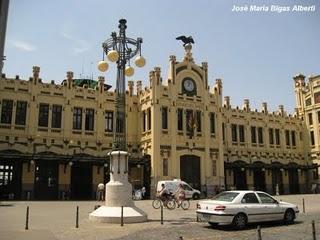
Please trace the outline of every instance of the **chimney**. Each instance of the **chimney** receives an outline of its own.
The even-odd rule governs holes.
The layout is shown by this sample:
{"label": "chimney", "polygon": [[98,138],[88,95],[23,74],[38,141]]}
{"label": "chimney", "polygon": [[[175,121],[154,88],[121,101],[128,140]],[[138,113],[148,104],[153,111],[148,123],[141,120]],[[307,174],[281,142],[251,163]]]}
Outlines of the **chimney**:
{"label": "chimney", "polygon": [[104,91],[104,84],[105,80],[104,76],[98,76],[99,87],[100,93],[103,93]]}
{"label": "chimney", "polygon": [[72,71],[68,71],[67,74],[67,85],[69,89],[72,87],[73,83],[73,72]]}
{"label": "chimney", "polygon": [[129,95],[130,96],[134,95],[133,94],[133,92],[134,82],[132,81],[128,81]]}
{"label": "chimney", "polygon": [[34,84],[37,84],[39,77],[40,69],[41,68],[37,66],[33,66],[33,80]]}
{"label": "chimney", "polygon": [[262,104],[262,112],[267,113],[268,113],[267,104],[268,103],[264,102]]}
{"label": "chimney", "polygon": [[137,96],[139,94],[142,89],[142,81],[137,81],[136,86],[137,92]]}
{"label": "chimney", "polygon": [[224,99],[224,104],[226,108],[230,108],[230,97],[229,96],[225,96]]}
{"label": "chimney", "polygon": [[243,110],[248,111],[250,111],[250,108],[249,99],[244,99],[244,101]]}
{"label": "chimney", "polygon": [[283,105],[279,105],[278,110],[278,111],[281,116],[284,116],[284,106]]}

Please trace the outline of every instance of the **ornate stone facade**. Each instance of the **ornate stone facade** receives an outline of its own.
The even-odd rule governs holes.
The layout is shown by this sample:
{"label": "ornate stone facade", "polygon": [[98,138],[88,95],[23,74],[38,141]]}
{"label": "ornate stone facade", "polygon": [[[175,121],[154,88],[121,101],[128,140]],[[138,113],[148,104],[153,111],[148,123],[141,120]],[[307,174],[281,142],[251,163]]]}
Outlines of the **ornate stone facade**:
{"label": "ornate stone facade", "polygon": [[[128,151],[131,155],[129,163],[129,178],[134,188],[146,187],[148,196],[154,194],[157,181],[167,179],[183,179],[194,187],[206,192],[210,195],[221,189],[246,188],[253,188],[273,193],[288,193],[307,192],[313,177],[315,168],[309,156],[308,131],[304,121],[297,114],[293,116],[286,114],[282,105],[277,112],[269,112],[264,102],[261,111],[252,110],[247,98],[242,108],[232,108],[229,97],[223,97],[222,79],[217,79],[211,88],[208,83],[208,64],[204,62],[198,65],[194,62],[191,45],[186,45],[186,53],[181,62],[177,61],[175,56],[170,56],[168,78],[163,81],[160,67],[156,67],[149,73],[149,86],[143,88],[141,82],[137,80],[135,90],[133,81],[128,81],[127,100],[127,135]],[[102,76],[96,83],[74,80],[72,72],[68,72],[65,81],[60,85],[53,83],[43,83],[39,77],[40,67],[34,67],[33,74],[29,81],[9,78],[2,76],[0,83],[0,115],[0,176],[2,196],[14,198],[57,199],[94,199],[97,183],[108,181],[109,162],[107,155],[112,146],[112,133],[114,126],[114,92],[107,89]]]}

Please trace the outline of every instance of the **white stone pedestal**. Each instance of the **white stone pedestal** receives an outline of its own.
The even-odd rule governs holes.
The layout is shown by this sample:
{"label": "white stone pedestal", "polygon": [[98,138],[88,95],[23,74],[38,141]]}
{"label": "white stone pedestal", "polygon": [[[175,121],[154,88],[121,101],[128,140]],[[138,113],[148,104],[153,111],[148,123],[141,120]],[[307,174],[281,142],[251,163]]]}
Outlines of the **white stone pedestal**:
{"label": "white stone pedestal", "polygon": [[116,223],[120,224],[121,220],[121,206],[123,206],[123,217],[124,223],[134,223],[147,221],[147,214],[135,206],[132,197],[132,187],[128,180],[128,156],[127,152],[123,151],[114,151],[110,153],[110,182],[106,184],[106,188],[105,205],[100,207],[94,211],[89,215],[89,219],[97,222]]}

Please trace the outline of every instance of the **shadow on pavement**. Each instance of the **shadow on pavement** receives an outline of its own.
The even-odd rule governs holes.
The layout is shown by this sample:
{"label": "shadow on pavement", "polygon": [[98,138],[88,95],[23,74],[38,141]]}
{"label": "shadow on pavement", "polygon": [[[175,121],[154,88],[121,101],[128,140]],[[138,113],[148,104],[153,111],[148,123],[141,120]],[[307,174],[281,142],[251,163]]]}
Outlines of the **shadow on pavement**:
{"label": "shadow on pavement", "polygon": [[2,203],[0,203],[0,207],[10,207],[14,206],[14,204]]}
{"label": "shadow on pavement", "polygon": [[250,230],[257,229],[257,228],[260,224],[261,229],[266,228],[280,227],[284,227],[294,225],[302,224],[304,222],[302,221],[295,221],[294,223],[290,224],[283,223],[282,221],[278,221],[274,222],[266,222],[254,223],[248,224],[245,228],[241,230],[238,230],[234,229],[231,225],[225,225],[209,226],[211,225],[203,226],[208,229],[213,229],[225,231],[235,231]]}

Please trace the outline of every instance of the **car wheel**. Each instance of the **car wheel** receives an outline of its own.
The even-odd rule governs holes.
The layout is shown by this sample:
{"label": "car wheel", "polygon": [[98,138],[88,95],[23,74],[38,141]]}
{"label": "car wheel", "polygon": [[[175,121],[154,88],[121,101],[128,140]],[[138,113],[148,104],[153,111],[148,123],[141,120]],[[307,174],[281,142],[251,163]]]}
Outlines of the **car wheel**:
{"label": "car wheel", "polygon": [[284,222],[288,224],[290,224],[294,222],[295,216],[294,211],[291,209],[287,209],[284,215]]}
{"label": "car wheel", "polygon": [[234,228],[238,229],[242,229],[246,226],[247,222],[247,218],[245,214],[241,213],[240,213],[236,215],[233,220],[232,224]]}
{"label": "car wheel", "polygon": [[201,196],[197,193],[194,193],[192,197],[194,200],[201,198],[199,197]]}

